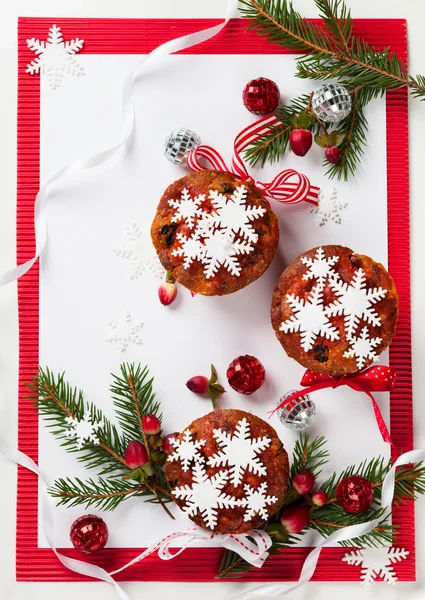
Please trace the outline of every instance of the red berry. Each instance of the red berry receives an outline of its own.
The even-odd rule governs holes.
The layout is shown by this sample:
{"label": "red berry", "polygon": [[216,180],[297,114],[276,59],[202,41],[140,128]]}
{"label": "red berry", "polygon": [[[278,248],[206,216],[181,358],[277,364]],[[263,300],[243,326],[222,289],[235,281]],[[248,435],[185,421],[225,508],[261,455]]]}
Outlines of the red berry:
{"label": "red berry", "polygon": [[292,483],[295,490],[301,495],[306,495],[310,493],[313,488],[315,481],[314,476],[312,472],[306,471],[307,472],[302,472],[295,475]]}
{"label": "red berry", "polygon": [[124,456],[126,464],[131,470],[144,466],[148,461],[148,455],[145,446],[141,442],[136,440],[129,443],[125,451],[125,456]]}
{"label": "red berry", "polygon": [[160,286],[158,290],[158,296],[160,301],[162,305],[167,306],[171,304],[176,299],[177,293],[177,287],[175,283],[163,282]]}
{"label": "red berry", "polygon": [[307,525],[309,521],[310,513],[307,507],[303,505],[298,505],[287,508],[283,511],[281,515],[281,521],[282,525],[286,528],[289,533],[298,533],[304,529]]}
{"label": "red berry", "polygon": [[205,394],[208,389],[209,379],[204,376],[195,376],[187,381],[186,386],[191,392],[198,394]]}
{"label": "red berry", "polygon": [[304,129],[296,129],[291,132],[289,140],[292,151],[298,156],[305,156],[312,146],[313,138],[311,131]]}
{"label": "red berry", "polygon": [[143,430],[146,434],[150,435],[154,435],[158,434],[161,430],[161,422],[155,415],[149,414],[142,417],[142,424]]}
{"label": "red berry", "polygon": [[333,164],[337,164],[340,160],[340,152],[338,147],[337,146],[333,146],[325,149],[325,155],[328,161]]}
{"label": "red berry", "polygon": [[178,432],[174,432],[169,434],[164,437],[162,444],[162,449],[166,454],[170,454],[172,452],[173,448],[172,440],[176,439],[179,434]]}
{"label": "red berry", "polygon": [[326,492],[321,490],[314,492],[312,496],[312,501],[314,505],[320,507],[324,506],[327,502],[328,500],[328,496]]}

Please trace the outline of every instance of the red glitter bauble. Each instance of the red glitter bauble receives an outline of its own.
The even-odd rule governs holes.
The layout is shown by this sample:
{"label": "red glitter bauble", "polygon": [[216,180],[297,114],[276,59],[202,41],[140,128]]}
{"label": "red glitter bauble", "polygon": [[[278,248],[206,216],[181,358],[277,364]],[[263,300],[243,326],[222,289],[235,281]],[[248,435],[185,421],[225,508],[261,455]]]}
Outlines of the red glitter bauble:
{"label": "red glitter bauble", "polygon": [[70,538],[75,549],[85,554],[92,554],[104,548],[108,540],[108,529],[106,524],[100,517],[93,515],[85,515],[75,520],[71,527]]}
{"label": "red glitter bauble", "polygon": [[252,356],[246,355],[236,358],[229,366],[227,372],[227,376],[230,386],[236,391],[246,395],[250,395],[261,387],[265,379],[265,369],[259,360]]}
{"label": "red glitter bauble", "polygon": [[342,480],[336,487],[336,500],[346,512],[355,514],[364,512],[369,509],[372,504],[374,497],[374,490],[372,485],[369,480],[361,476],[353,475]]}
{"label": "red glitter bauble", "polygon": [[252,113],[258,115],[267,115],[273,112],[278,106],[280,98],[280,94],[278,86],[271,80],[266,78],[260,77],[260,78],[252,80],[246,84],[242,94],[244,106]]}

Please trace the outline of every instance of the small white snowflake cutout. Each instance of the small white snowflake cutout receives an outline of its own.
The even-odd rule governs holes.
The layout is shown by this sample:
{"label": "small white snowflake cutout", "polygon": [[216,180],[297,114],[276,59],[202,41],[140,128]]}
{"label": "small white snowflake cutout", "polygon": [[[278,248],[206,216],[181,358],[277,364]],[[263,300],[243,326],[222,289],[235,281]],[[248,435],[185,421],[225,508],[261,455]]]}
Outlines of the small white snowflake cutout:
{"label": "small white snowflake cutout", "polygon": [[398,578],[392,565],[393,564],[407,558],[409,551],[399,548],[383,547],[381,548],[371,548],[358,550],[345,554],[342,560],[348,564],[356,566],[361,565],[361,573],[360,578],[364,586],[368,587],[380,576],[384,582],[394,586]]}
{"label": "small white snowflake cutout", "polygon": [[360,370],[368,359],[376,362],[379,358],[374,349],[383,341],[380,337],[370,338],[368,328],[365,326],[362,330],[359,336],[350,338],[350,342],[351,348],[343,354],[345,358],[355,357],[357,360],[357,366]]}
{"label": "small white snowflake cutout", "polygon": [[103,422],[93,423],[90,412],[86,411],[81,421],[71,416],[65,419],[69,427],[66,432],[66,437],[77,439],[77,449],[82,449],[82,448],[86,442],[90,442],[95,445],[99,445],[99,440],[97,436],[97,431],[103,427]]}
{"label": "small white snowflake cutout", "polygon": [[327,190],[320,190],[318,197],[318,206],[312,209],[311,212],[316,215],[319,226],[322,226],[329,222],[333,222],[336,224],[341,224],[342,220],[341,216],[341,212],[348,206],[348,202],[344,201],[338,197],[336,189],[329,189]]}
{"label": "small white snowflake cutout", "polygon": [[33,38],[27,40],[27,45],[29,49],[36,53],[37,57],[27,66],[26,72],[32,75],[37,74],[41,71],[42,73],[47,75],[49,85],[54,90],[60,86],[64,72],[78,77],[84,74],[84,69],[77,61],[74,55],[82,49],[85,41],[77,38],[70,41],[64,42],[60,27],[54,25],[50,28],[48,37],[46,42]]}
{"label": "small white snowflake cutout", "polygon": [[338,262],[339,258],[338,256],[326,257],[325,253],[322,247],[319,247],[316,252],[315,258],[313,259],[306,257],[301,258],[301,262],[308,267],[308,271],[303,276],[303,280],[308,280],[312,279],[316,280],[319,284],[323,284],[330,275],[335,273],[333,266]]}
{"label": "small white snowflake cutout", "polygon": [[263,520],[267,520],[269,516],[268,514],[267,507],[278,501],[278,498],[274,496],[270,496],[266,494],[267,490],[267,483],[263,482],[258,489],[253,489],[249,484],[244,485],[245,496],[244,497],[242,506],[246,507],[246,512],[244,518],[244,522],[250,521],[258,513]]}
{"label": "small white snowflake cutout", "polygon": [[261,462],[257,455],[270,445],[270,439],[265,436],[261,438],[250,438],[250,425],[245,417],[238,422],[233,436],[220,429],[213,430],[213,436],[217,441],[218,446],[222,448],[218,453],[209,457],[208,461],[208,465],[213,467],[228,466],[230,475],[230,482],[235,488],[241,484],[243,475],[246,470],[250,472],[264,477],[267,473],[265,465]]}
{"label": "small white snowflake cutout", "polygon": [[168,201],[170,206],[176,210],[171,220],[174,224],[180,221],[185,221],[189,228],[192,230],[195,224],[194,218],[198,216],[202,216],[203,212],[200,207],[200,206],[205,199],[205,195],[201,194],[193,198],[191,196],[186,187],[182,191],[181,198],[177,200],[172,199]]}
{"label": "small white snowflake cutout", "polygon": [[187,270],[195,260],[202,260],[205,252],[205,246],[201,242],[199,237],[196,233],[189,238],[181,233],[177,233],[176,239],[180,242],[180,247],[172,251],[172,256],[180,256],[184,257],[183,267]]}
{"label": "small white snowflake cutout", "polygon": [[132,223],[126,230],[128,242],[125,246],[118,246],[113,249],[117,256],[128,260],[129,272],[130,279],[137,279],[145,270],[149,270],[155,277],[162,278],[164,275],[164,269],[155,251],[150,239],[143,233],[136,223]]}
{"label": "small white snowflake cutout", "polygon": [[367,288],[366,283],[366,275],[361,267],[355,273],[349,284],[344,282],[337,276],[329,279],[329,284],[338,298],[335,302],[326,307],[325,315],[330,316],[344,315],[344,319],[346,336],[349,340],[354,334],[358,324],[361,319],[372,325],[377,326],[381,326],[381,319],[372,306],[387,295],[387,290],[382,288]]}
{"label": "small white snowflake cutout", "polygon": [[207,527],[214,530],[217,524],[217,510],[224,508],[234,508],[241,505],[242,501],[222,492],[223,487],[226,485],[229,476],[227,471],[221,471],[212,477],[208,477],[203,464],[195,463],[192,470],[193,476],[192,486],[186,485],[175,488],[172,493],[176,498],[185,500],[185,505],[182,510],[189,516],[201,515]]}
{"label": "small white snowflake cutout", "polygon": [[186,472],[189,470],[190,465],[193,461],[198,462],[203,461],[203,457],[200,453],[200,449],[205,445],[206,441],[204,440],[193,440],[191,432],[187,429],[184,433],[183,440],[173,439],[171,443],[175,451],[169,455],[168,460],[171,462],[178,460],[182,463],[182,470]]}
{"label": "small white snowflake cutout", "polygon": [[206,279],[209,279],[217,273],[221,266],[225,267],[232,275],[239,276],[241,272],[241,268],[238,258],[239,255],[251,253],[254,249],[249,243],[243,240],[235,240],[233,234],[229,234],[226,230],[217,230],[204,235],[204,248],[201,257],[202,261],[205,265],[204,272]]}
{"label": "small white snowflake cutout", "polygon": [[117,343],[119,351],[123,352],[127,349],[130,343],[139,345],[143,343],[140,335],[140,331],[143,327],[143,323],[133,320],[129,312],[125,313],[123,318],[117,321],[112,321],[108,324],[112,331],[107,337],[106,340],[111,343]]}
{"label": "small white snowflake cutout", "polygon": [[339,333],[337,328],[332,325],[328,318],[325,307],[323,305],[323,293],[321,284],[313,287],[306,300],[291,294],[287,294],[286,299],[294,314],[286,321],[281,324],[280,330],[286,333],[300,332],[301,336],[301,346],[305,352],[312,349],[315,339],[320,335],[332,340],[339,339]]}

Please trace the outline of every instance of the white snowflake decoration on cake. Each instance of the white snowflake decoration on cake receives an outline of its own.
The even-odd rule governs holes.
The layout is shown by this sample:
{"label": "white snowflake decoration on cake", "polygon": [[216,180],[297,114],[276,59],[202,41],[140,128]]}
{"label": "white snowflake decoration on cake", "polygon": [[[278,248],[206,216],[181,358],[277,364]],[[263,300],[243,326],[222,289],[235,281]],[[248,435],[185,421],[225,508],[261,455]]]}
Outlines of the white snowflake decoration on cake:
{"label": "white snowflake decoration on cake", "polygon": [[27,67],[26,72],[32,75],[37,74],[41,71],[42,73],[47,75],[49,85],[54,90],[60,86],[64,72],[76,76],[80,76],[84,74],[84,69],[77,61],[75,56],[83,47],[85,41],[78,38],[64,42],[60,26],[53,25],[50,29],[48,37],[46,42],[35,38],[27,39],[27,47],[38,55]]}
{"label": "white snowflake decoration on cake", "polygon": [[370,333],[367,327],[365,326],[358,337],[354,337],[350,338],[350,349],[344,353],[344,357],[347,358],[355,357],[357,361],[357,366],[360,370],[368,359],[376,362],[379,358],[378,354],[375,352],[375,348],[383,341],[381,337],[370,338]]}
{"label": "white snowflake decoration on cake", "polygon": [[266,508],[278,501],[278,497],[267,495],[267,483],[263,482],[258,489],[254,489],[248,484],[244,485],[245,496],[244,497],[242,506],[246,507],[246,512],[244,518],[245,522],[249,521],[257,514],[264,520],[268,520],[268,512]]}
{"label": "white snowflake decoration on cake", "polygon": [[126,312],[122,319],[110,321],[109,326],[112,330],[105,340],[112,343],[114,342],[118,345],[118,349],[123,352],[128,348],[129,344],[136,344],[138,345],[142,344],[142,339],[139,331],[143,328],[143,323],[133,320],[130,314]]}
{"label": "white snowflake decoration on cake", "polygon": [[319,335],[331,340],[339,339],[339,333],[337,328],[332,325],[328,318],[323,302],[323,292],[322,287],[319,283],[317,286],[313,287],[306,300],[291,294],[287,294],[286,299],[294,314],[286,321],[281,324],[280,330],[286,333],[300,332],[301,336],[301,346],[305,352],[311,350],[316,339]]}
{"label": "white snowflake decoration on cake", "polygon": [[113,249],[117,256],[128,260],[129,272],[130,279],[137,279],[145,270],[149,270],[155,277],[162,278],[164,275],[164,269],[155,251],[150,239],[143,233],[136,223],[132,223],[126,230],[128,242],[125,246],[118,246]]}
{"label": "white snowflake decoration on cake", "polygon": [[358,566],[362,565],[360,578],[365,587],[369,587],[379,576],[387,583],[394,586],[398,578],[392,565],[395,563],[407,558],[409,551],[400,548],[386,547],[380,548],[372,548],[356,550],[352,552],[345,554],[342,560],[350,565]]}
{"label": "white snowflake decoration on cake", "polygon": [[168,201],[170,206],[176,210],[171,220],[174,224],[180,221],[185,221],[189,228],[192,230],[195,224],[194,218],[202,215],[203,211],[200,207],[205,198],[205,194],[201,194],[193,198],[191,196],[186,187],[182,191],[181,198],[177,200],[172,199]]}
{"label": "white snowflake decoration on cake", "polygon": [[182,440],[175,438],[171,441],[172,445],[175,450],[172,454],[169,455],[168,459],[171,463],[178,460],[182,463],[182,471],[187,472],[192,462],[201,462],[204,460],[202,455],[199,450],[205,445],[206,441],[202,439],[200,440],[193,440],[192,435],[188,428],[185,432]]}
{"label": "white snowflake decoration on cake", "polygon": [[[172,255],[184,258],[183,265],[186,270],[197,260],[205,265],[204,274],[207,279],[214,277],[220,269],[224,268],[234,276],[240,276],[241,270],[239,256],[249,254],[255,250],[254,245],[258,240],[258,235],[252,226],[252,222],[266,213],[266,208],[248,205],[246,201],[247,191],[244,185],[239,185],[229,198],[217,191],[211,190],[208,197],[213,207],[213,212],[204,210],[203,205],[206,196],[200,195],[195,198],[191,197],[187,189],[183,189],[181,200],[170,200],[169,205],[176,209],[171,222],[185,221],[189,228],[193,230],[192,234],[188,236],[179,232],[176,237],[180,245],[172,251]],[[195,228],[195,218],[197,222]]]}
{"label": "white snowflake decoration on cake", "polygon": [[228,466],[230,474],[230,481],[235,488],[241,484],[243,475],[246,470],[250,472],[264,477],[267,473],[265,465],[261,462],[257,455],[270,445],[270,439],[265,436],[261,438],[252,438],[250,434],[250,425],[246,418],[242,418],[238,423],[233,435],[225,432],[221,429],[213,429],[213,436],[217,441],[218,446],[222,449],[216,454],[208,458],[208,465],[213,467]]}
{"label": "white snowflake decoration on cake", "polygon": [[196,462],[192,469],[193,479],[191,486],[186,485],[175,488],[172,493],[176,498],[185,500],[185,505],[182,510],[186,514],[193,517],[199,513],[202,517],[207,527],[214,531],[217,524],[217,510],[225,508],[234,508],[241,505],[242,501],[222,492],[229,478],[228,472],[223,470],[210,478],[207,474],[203,465]]}
{"label": "white snowflake decoration on cake", "polygon": [[83,418],[80,421],[74,417],[70,416],[65,419],[66,422],[69,426],[65,434],[67,438],[76,439],[77,442],[76,447],[80,450],[88,442],[98,446],[100,442],[97,435],[97,431],[103,427],[103,422],[93,423],[91,415],[89,411],[85,411]]}
{"label": "white snowflake decoration on cake", "polygon": [[319,226],[322,226],[329,222],[333,222],[336,224],[341,224],[342,220],[341,216],[341,212],[348,206],[348,202],[343,200],[338,197],[336,189],[332,189],[324,190],[320,190],[318,197],[318,206],[312,209],[311,212],[316,215]]}
{"label": "white snowflake decoration on cake", "polygon": [[350,283],[345,283],[337,276],[329,279],[329,285],[337,296],[337,300],[333,303],[326,307],[326,315],[331,316],[344,315],[344,319],[346,336],[349,340],[354,334],[361,318],[362,319],[373,326],[381,326],[381,319],[373,307],[377,302],[385,297],[387,290],[382,288],[367,288],[366,281],[366,275],[361,267],[355,273]]}
{"label": "white snowflake decoration on cake", "polygon": [[306,257],[301,258],[301,262],[308,267],[308,271],[303,276],[303,280],[315,279],[319,284],[323,284],[328,277],[332,274],[335,275],[333,267],[338,261],[339,257],[334,255],[334,256],[326,258],[325,252],[322,247],[319,247],[316,252],[315,258],[313,259]]}

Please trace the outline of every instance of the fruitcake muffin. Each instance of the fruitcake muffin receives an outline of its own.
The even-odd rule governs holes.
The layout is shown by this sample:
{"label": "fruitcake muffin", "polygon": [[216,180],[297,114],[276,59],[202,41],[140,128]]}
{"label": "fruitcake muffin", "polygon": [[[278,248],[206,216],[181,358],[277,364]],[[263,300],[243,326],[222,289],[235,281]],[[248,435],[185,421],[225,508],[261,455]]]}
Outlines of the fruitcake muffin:
{"label": "fruitcake muffin", "polygon": [[169,186],[161,197],[151,229],[152,240],[162,265],[180,283],[193,292],[209,296],[230,294],[253,282],[265,272],[274,258],[279,240],[278,220],[260,190],[250,182],[240,182],[230,174],[209,170],[186,175]]}
{"label": "fruitcake muffin", "polygon": [[276,285],[271,305],[271,321],[277,337],[288,355],[310,370],[335,376],[341,376],[359,371],[378,359],[380,354],[387,348],[395,334],[398,314],[398,295],[392,278],[383,266],[366,256],[356,254],[349,248],[336,245],[329,245],[313,249],[299,256],[282,274]]}
{"label": "fruitcake muffin", "polygon": [[288,487],[289,475],[288,456],[275,430],[267,423],[255,415],[240,410],[224,409],[214,411],[194,421],[175,439],[166,464],[166,474],[177,504],[197,526],[219,534],[236,534],[243,533],[260,526],[276,512],[282,503]]}

